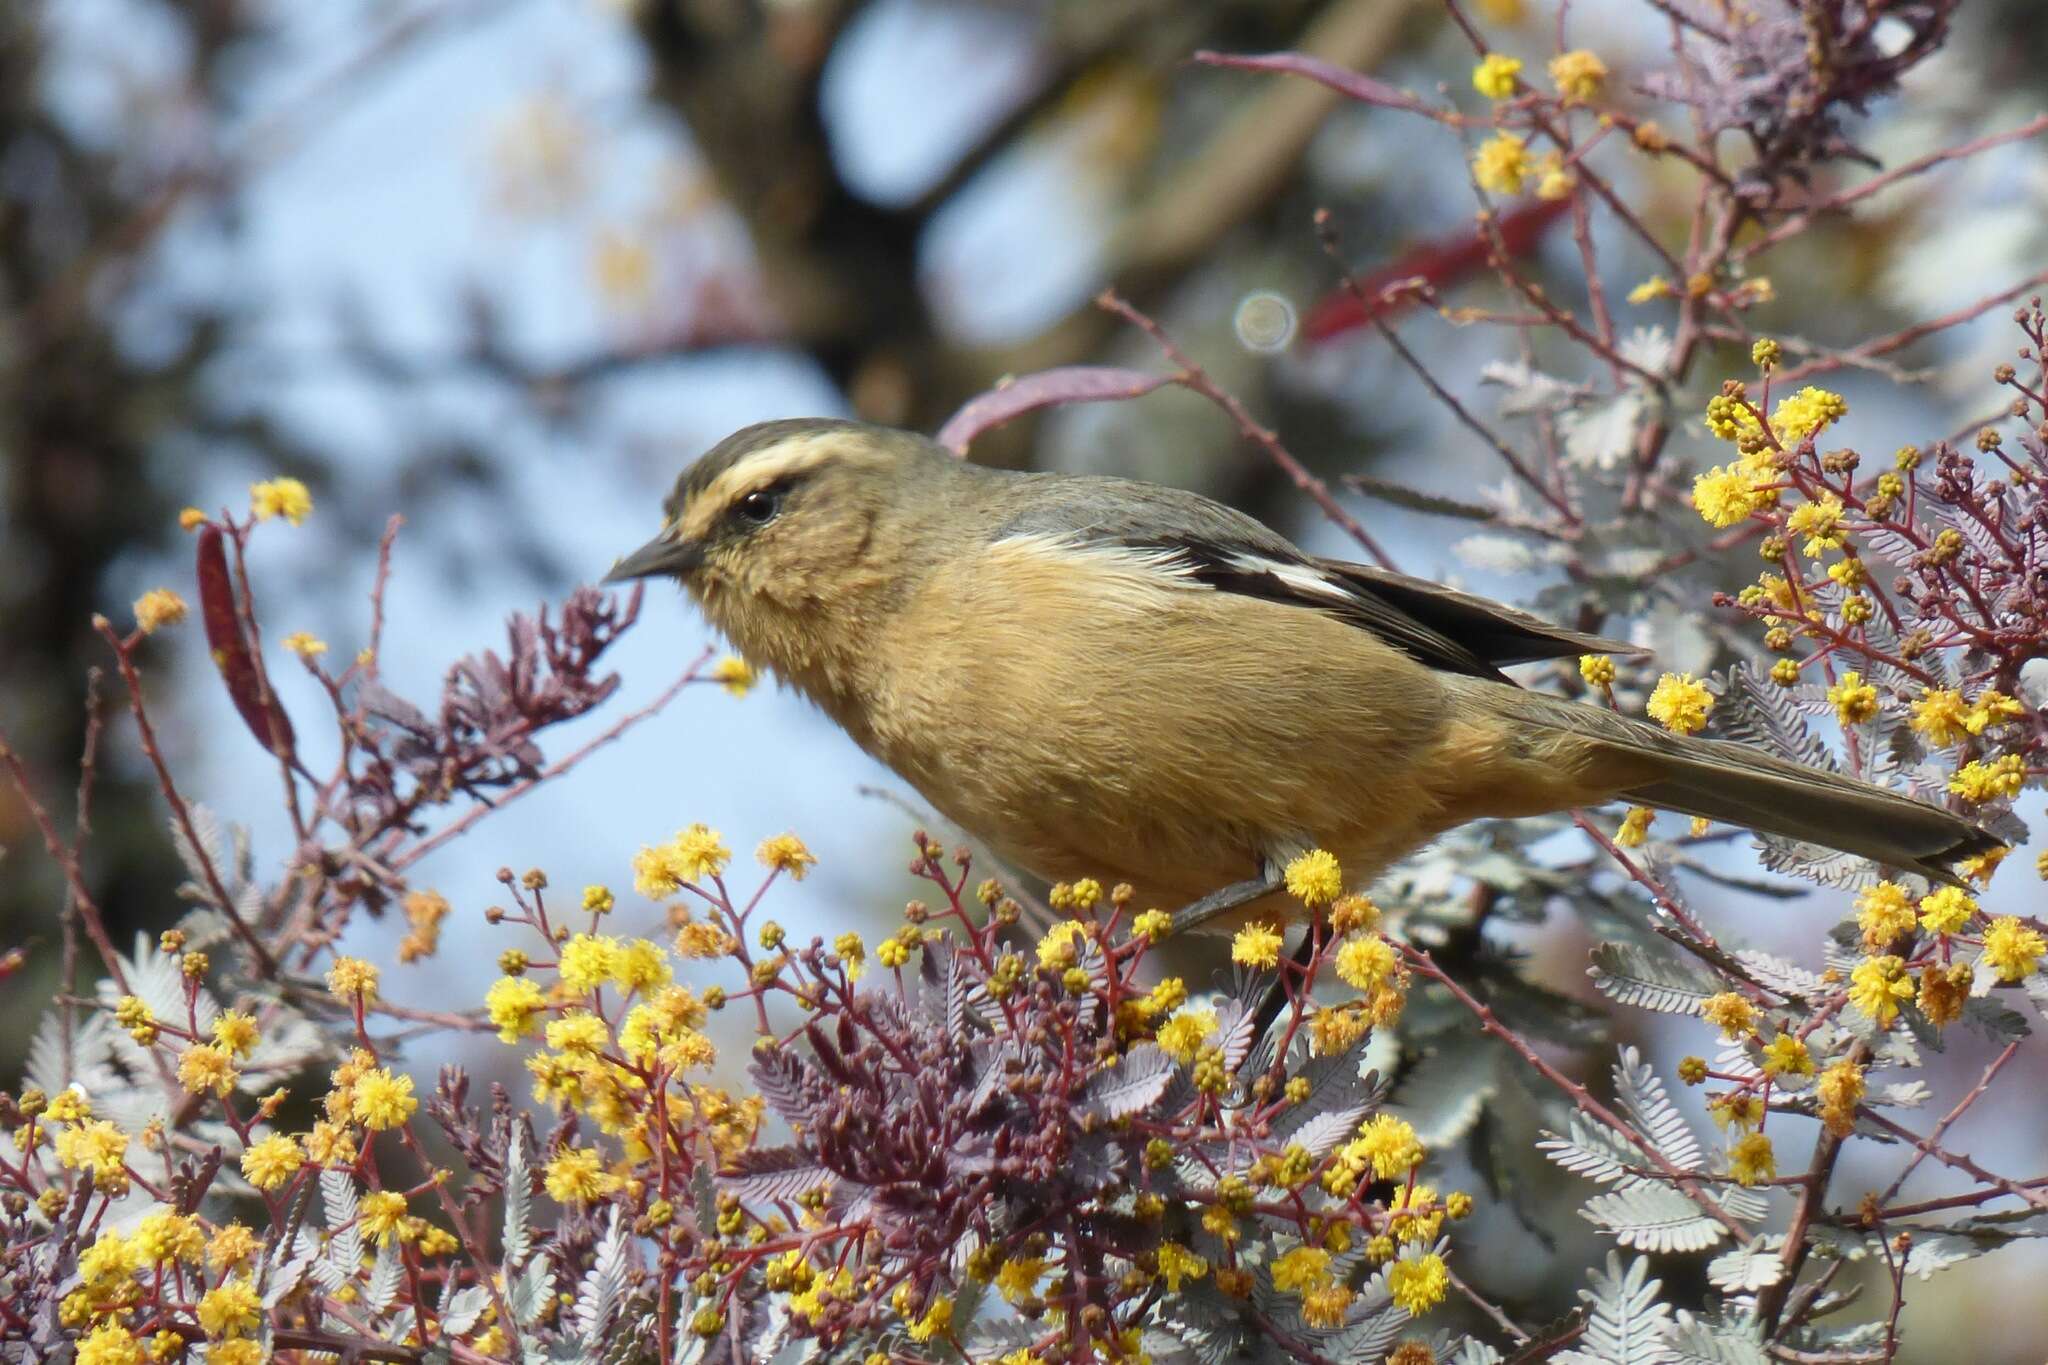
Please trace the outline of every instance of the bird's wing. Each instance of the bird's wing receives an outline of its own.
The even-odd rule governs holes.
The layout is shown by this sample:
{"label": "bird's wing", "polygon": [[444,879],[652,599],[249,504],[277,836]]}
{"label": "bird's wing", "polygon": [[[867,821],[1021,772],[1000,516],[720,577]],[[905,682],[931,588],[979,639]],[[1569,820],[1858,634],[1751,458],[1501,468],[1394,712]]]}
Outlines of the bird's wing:
{"label": "bird's wing", "polygon": [[1536,616],[1485,598],[1384,569],[1324,558],[1315,562],[1324,574],[1348,582],[1360,596],[1378,599],[1393,611],[1459,643],[1493,666],[1602,653],[1637,656],[1650,652],[1643,647],[1561,627]]}
{"label": "bird's wing", "polygon": [[1367,631],[1422,662],[1445,671],[1499,680],[1504,665],[1594,653],[1641,654],[1639,647],[1567,629],[1490,600],[1387,570],[1308,555],[1255,519],[1192,492],[1130,481],[1051,475],[1021,476],[1014,486],[1025,494],[996,535],[1053,534],[1079,544],[1122,547],[1156,554],[1162,567],[1209,588],[1325,612]]}

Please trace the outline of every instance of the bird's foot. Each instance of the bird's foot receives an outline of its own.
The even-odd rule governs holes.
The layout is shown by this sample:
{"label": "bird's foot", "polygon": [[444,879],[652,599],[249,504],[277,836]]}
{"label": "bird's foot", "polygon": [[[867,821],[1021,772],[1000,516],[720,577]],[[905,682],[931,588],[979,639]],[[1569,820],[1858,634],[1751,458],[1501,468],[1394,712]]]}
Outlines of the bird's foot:
{"label": "bird's foot", "polygon": [[1253,902],[1277,890],[1282,885],[1282,872],[1278,867],[1262,861],[1260,875],[1213,891],[1175,912],[1172,921],[1172,933],[1179,934],[1200,926],[1218,915]]}

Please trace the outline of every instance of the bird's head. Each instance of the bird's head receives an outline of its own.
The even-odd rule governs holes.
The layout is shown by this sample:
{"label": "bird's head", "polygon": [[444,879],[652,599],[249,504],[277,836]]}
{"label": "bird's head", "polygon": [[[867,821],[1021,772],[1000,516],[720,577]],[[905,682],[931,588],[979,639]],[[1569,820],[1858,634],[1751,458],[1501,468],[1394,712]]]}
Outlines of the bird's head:
{"label": "bird's head", "polygon": [[859,635],[902,587],[907,565],[917,562],[917,540],[936,491],[961,464],[922,436],[868,424],[832,419],[790,419],[757,424],[729,435],[683,471],[663,507],[665,520],[658,536],[614,564],[605,582],[670,576],[690,591],[718,627],[749,657],[791,676],[816,653],[856,647]]}

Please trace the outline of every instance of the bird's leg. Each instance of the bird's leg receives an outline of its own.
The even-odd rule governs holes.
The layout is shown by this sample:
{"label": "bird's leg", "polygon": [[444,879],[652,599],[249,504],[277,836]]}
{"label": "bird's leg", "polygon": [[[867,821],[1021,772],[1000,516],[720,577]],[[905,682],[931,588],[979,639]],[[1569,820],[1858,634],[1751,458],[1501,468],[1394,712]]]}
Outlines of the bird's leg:
{"label": "bird's leg", "polygon": [[1282,870],[1262,858],[1259,876],[1220,888],[1183,907],[1173,914],[1172,933],[1179,934],[1197,927],[1220,914],[1255,901],[1279,888],[1282,883]]}
{"label": "bird's leg", "polygon": [[[1287,980],[1289,971],[1283,966],[1258,1005],[1251,1037],[1255,1040],[1262,1038],[1288,1003]],[[1290,962],[1305,984],[1307,972],[1317,950],[1320,924],[1320,919],[1305,925],[1301,940],[1290,956]]]}

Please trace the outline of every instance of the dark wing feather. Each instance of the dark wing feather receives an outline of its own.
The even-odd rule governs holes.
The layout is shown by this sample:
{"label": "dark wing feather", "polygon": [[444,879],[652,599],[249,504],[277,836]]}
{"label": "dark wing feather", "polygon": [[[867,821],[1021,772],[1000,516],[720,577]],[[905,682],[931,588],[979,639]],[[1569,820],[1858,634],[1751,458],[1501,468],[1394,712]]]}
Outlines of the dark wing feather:
{"label": "dark wing feather", "polygon": [[1119,545],[1166,554],[1193,579],[1214,589],[1325,612],[1371,633],[1429,666],[1450,672],[1504,681],[1500,666],[1590,653],[1641,654],[1637,647],[1565,629],[1505,605],[1387,570],[1306,555],[1286,539],[1245,514],[1192,492],[1139,482],[1084,476],[1034,474],[1004,476],[1023,495],[1013,516],[1000,524],[996,535],[1048,533],[1072,536],[1084,543]]}
{"label": "dark wing feather", "polygon": [[1142,546],[1171,553],[1195,580],[1217,590],[1321,611],[1369,632],[1434,669],[1501,680],[1499,670],[1466,642],[1338,575],[1329,574],[1322,564],[1307,558],[1280,560],[1265,552],[1201,542],[1169,541]]}
{"label": "dark wing feather", "polygon": [[1315,561],[1326,574],[1349,581],[1362,594],[1379,598],[1396,611],[1458,641],[1492,665],[1498,666],[1598,653],[1639,656],[1650,652],[1642,647],[1564,628],[1522,611],[1485,598],[1384,569],[1327,559]]}

